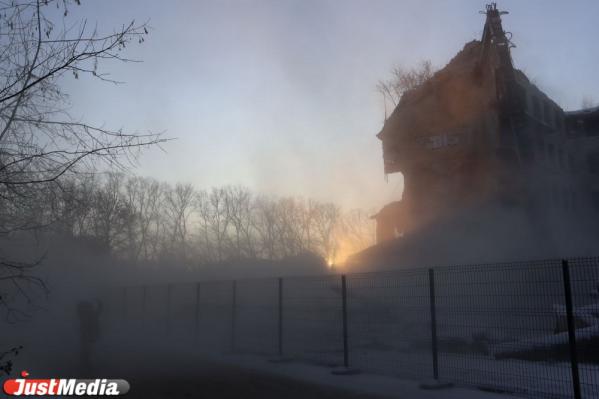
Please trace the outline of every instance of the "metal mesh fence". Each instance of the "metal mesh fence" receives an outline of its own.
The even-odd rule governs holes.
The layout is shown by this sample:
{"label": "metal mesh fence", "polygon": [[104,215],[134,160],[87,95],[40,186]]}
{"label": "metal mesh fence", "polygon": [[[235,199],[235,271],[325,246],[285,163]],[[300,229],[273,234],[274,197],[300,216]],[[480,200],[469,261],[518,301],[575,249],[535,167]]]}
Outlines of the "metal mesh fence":
{"label": "metal mesh fence", "polygon": [[195,317],[196,307],[197,284],[191,283],[184,283],[186,284],[169,285],[167,295],[169,296],[167,304],[169,308],[167,310],[166,321],[167,335],[186,340],[194,337],[195,331],[196,315]]}
{"label": "metal mesh fence", "polygon": [[[580,383],[583,398],[599,398],[599,259],[595,258],[569,260],[573,303],[573,317],[576,328],[575,334]],[[567,331],[566,313],[564,309],[559,311],[559,327],[561,340],[567,339],[563,331]]]}
{"label": "metal mesh fence", "polygon": [[434,271],[436,294],[440,379],[491,389],[500,389],[508,391],[550,396],[566,396],[571,391],[570,368],[567,362],[568,353],[567,348],[546,344],[547,337],[552,336],[555,325],[554,306],[563,306],[564,300],[561,261],[552,261],[443,268]]}
{"label": "metal mesh fence", "polygon": [[234,301],[235,283],[231,281],[222,281],[220,282],[202,282],[200,285],[198,326],[197,339],[207,349],[218,352],[229,352],[233,350],[234,340]]}
{"label": "metal mesh fence", "polygon": [[588,399],[599,397],[599,258],[576,259],[444,267],[429,269],[312,277],[278,278],[130,287],[112,292],[108,304],[112,314],[122,313],[131,325],[143,326],[146,331],[194,340],[197,346],[220,352],[239,351],[295,359],[333,366],[344,365],[364,370],[422,380],[434,379],[487,390],[513,392],[535,397]]}
{"label": "metal mesh fence", "polygon": [[142,313],[140,316],[145,330],[150,332],[154,335],[159,335],[164,336],[167,332],[167,315],[169,306],[168,303],[168,296],[169,286],[165,285],[152,285],[145,287],[145,295],[144,308]]}
{"label": "metal mesh fence", "polygon": [[123,308],[128,304],[127,291],[131,288],[115,287],[110,287],[101,292],[102,294],[101,300],[103,305],[102,320],[104,324],[112,327],[112,329],[127,317]]}
{"label": "metal mesh fence", "polygon": [[430,326],[428,275],[426,270],[404,272],[374,273],[348,275],[348,334],[350,351],[349,355],[351,366],[362,369],[408,377],[420,378],[432,375],[431,339]]}
{"label": "metal mesh fence", "polygon": [[234,344],[237,351],[269,355],[278,355],[278,305],[279,279],[270,279],[245,280],[236,282],[236,315]]}
{"label": "metal mesh fence", "polygon": [[325,276],[323,277],[305,277],[284,279],[282,302],[283,306],[282,319],[282,332],[283,352],[285,356],[314,361],[318,363],[333,366],[343,364],[343,342],[341,284],[339,276]]}

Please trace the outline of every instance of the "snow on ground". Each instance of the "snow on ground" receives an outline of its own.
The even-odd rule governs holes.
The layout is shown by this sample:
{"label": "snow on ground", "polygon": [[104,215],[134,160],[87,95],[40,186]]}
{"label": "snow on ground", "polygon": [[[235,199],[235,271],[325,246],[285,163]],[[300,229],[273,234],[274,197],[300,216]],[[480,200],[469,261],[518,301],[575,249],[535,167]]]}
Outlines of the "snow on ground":
{"label": "snow on ground", "polygon": [[[124,370],[123,378],[127,377],[127,370],[135,370],[143,375],[151,375],[157,371],[164,370],[159,376],[176,376],[169,379],[176,382],[177,370],[181,370],[181,381],[187,381],[196,373],[197,391],[189,393],[186,397],[206,397],[201,390],[201,386],[214,385],[213,377],[205,371],[208,364],[220,365],[212,368],[220,370],[218,379],[224,390],[230,384],[240,384],[240,394],[246,398],[241,388],[247,381],[239,377],[240,370],[252,371],[254,394],[257,385],[264,390],[262,397],[271,397],[269,389],[279,389],[279,385],[289,380],[308,385],[297,385],[296,389],[301,390],[316,386],[320,387],[329,393],[321,397],[332,398],[371,398],[384,397],[402,399],[509,399],[515,396],[459,387],[453,387],[431,390],[421,389],[420,384],[427,381],[407,380],[391,376],[373,374],[365,372],[349,375],[335,375],[331,372],[337,368],[284,359],[277,361],[265,356],[235,353],[221,354],[217,347],[207,351],[201,350],[186,340],[170,341],[166,347],[163,342],[128,341],[127,335],[112,335],[110,339],[104,342],[97,358],[99,366],[104,369]],[[114,348],[126,348],[127,353],[124,358],[122,353],[113,354]],[[111,364],[115,358],[119,358],[118,365]],[[214,399],[220,399],[219,394],[213,394]],[[188,384],[188,389],[194,389]],[[306,397],[320,397],[311,395]],[[207,384],[203,384],[204,378]]]}
{"label": "snow on ground", "polygon": [[505,399],[516,398],[513,396],[457,387],[445,388],[432,390],[420,389],[421,382],[402,379],[395,377],[365,373],[346,375],[332,375],[333,368],[298,362],[273,362],[265,358],[252,355],[242,355],[236,354],[210,358],[212,360],[289,378],[329,387],[341,388],[353,393],[376,395],[398,398],[415,399]]}

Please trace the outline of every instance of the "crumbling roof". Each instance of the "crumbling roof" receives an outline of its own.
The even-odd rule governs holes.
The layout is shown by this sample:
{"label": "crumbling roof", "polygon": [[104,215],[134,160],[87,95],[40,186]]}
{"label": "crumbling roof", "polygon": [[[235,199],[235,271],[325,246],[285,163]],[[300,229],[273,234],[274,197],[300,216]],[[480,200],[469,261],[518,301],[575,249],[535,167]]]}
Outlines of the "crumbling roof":
{"label": "crumbling roof", "polygon": [[434,73],[432,77],[421,85],[405,93],[402,97],[399,102],[398,108],[405,104],[406,104],[418,99],[423,96],[428,94],[431,89],[430,83],[436,81],[440,81],[451,76],[452,74],[465,69],[470,69],[474,67],[479,58],[481,47],[481,42],[477,40],[474,40],[465,44],[462,50],[453,57],[446,66]]}
{"label": "crumbling roof", "polygon": [[464,45],[463,49],[452,58],[446,66],[434,73],[432,77],[420,85],[412,89],[405,92],[401,97],[397,106],[386,121],[383,127],[377,136],[380,140],[385,135],[384,131],[394,131],[402,109],[408,105],[416,103],[430,94],[433,89],[433,83],[438,83],[450,78],[451,76],[465,71],[471,72],[478,62],[482,45],[481,41],[477,40],[473,40]]}

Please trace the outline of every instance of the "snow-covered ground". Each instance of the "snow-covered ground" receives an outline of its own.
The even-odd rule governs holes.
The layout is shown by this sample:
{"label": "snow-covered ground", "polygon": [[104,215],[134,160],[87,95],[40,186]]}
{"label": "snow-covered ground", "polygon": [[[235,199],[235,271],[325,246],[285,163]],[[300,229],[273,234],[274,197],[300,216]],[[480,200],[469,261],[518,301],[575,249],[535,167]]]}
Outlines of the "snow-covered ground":
{"label": "snow-covered ground", "polygon": [[[202,372],[206,364],[222,365],[224,374],[221,378],[220,384],[233,384],[240,380],[237,376],[238,370],[249,370],[257,372],[252,378],[269,381],[265,376],[281,377],[281,381],[272,387],[276,388],[287,380],[291,380],[332,390],[322,397],[331,398],[385,398],[410,399],[509,399],[515,396],[465,387],[448,386],[437,389],[422,389],[421,384],[436,386],[434,382],[428,379],[413,380],[362,371],[357,374],[338,375],[334,373],[338,368],[314,364],[310,362],[239,353],[221,353],[213,348],[191,345],[187,340],[175,340],[166,345],[162,342],[143,341],[138,339],[128,342],[130,336],[122,329],[120,333],[112,334],[103,342],[97,361],[100,367],[116,372],[122,369],[125,376],[133,370],[151,374],[152,371],[165,370],[159,377],[175,374],[174,370],[181,370],[181,381],[184,376],[193,376],[194,370],[197,370],[198,389],[185,397],[195,397],[203,392],[201,390],[206,372]],[[269,390],[269,385],[256,381],[252,384],[253,392],[258,385],[264,390]],[[122,353],[113,353],[116,347],[127,347],[127,354],[124,358]],[[118,366],[113,366],[114,359],[119,359]],[[266,391],[262,397],[270,397]],[[240,391],[240,396],[248,395]],[[220,397],[215,393],[214,398]]]}
{"label": "snow-covered ground", "polygon": [[210,358],[213,360],[260,371],[329,387],[341,388],[351,392],[389,397],[411,399],[508,399],[514,397],[509,395],[486,392],[480,390],[457,387],[449,387],[438,389],[423,389],[419,386],[423,383],[431,383],[431,381],[417,381],[363,372],[358,374],[342,375],[336,375],[331,372],[335,369],[306,363],[289,361],[280,363],[274,363],[262,357],[251,355],[240,355],[236,354]]}

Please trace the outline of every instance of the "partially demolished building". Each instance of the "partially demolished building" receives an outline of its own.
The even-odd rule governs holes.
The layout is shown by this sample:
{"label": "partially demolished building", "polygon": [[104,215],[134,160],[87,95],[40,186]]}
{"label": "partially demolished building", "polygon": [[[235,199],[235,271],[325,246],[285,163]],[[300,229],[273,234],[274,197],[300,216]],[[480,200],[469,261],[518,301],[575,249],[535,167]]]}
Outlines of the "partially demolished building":
{"label": "partially demolished building", "polygon": [[[593,222],[599,209],[599,108],[574,112],[567,112],[529,81],[525,74],[513,66],[510,50],[513,46],[502,26],[501,14],[494,3],[486,7],[486,19],[482,39],[470,42],[442,69],[421,85],[405,93],[377,136],[382,142],[385,173],[401,172],[405,178],[403,198],[386,206],[377,215],[377,242],[396,241],[420,241],[419,247],[468,245],[470,239],[503,240],[506,248],[521,247],[519,251],[510,251],[513,256],[554,256],[542,251],[547,248],[579,252],[586,249],[555,245],[571,237],[572,230],[583,231],[587,237],[598,230]],[[442,234],[460,235],[461,239],[448,243]],[[468,261],[473,259],[451,257],[447,261]],[[382,249],[375,248],[358,256],[370,255]],[[531,254],[523,250],[525,246],[537,248]]]}

